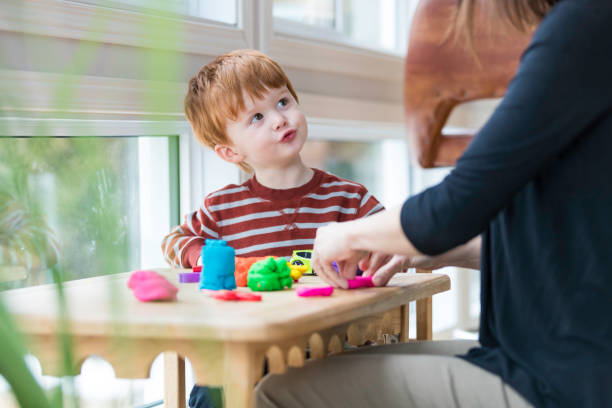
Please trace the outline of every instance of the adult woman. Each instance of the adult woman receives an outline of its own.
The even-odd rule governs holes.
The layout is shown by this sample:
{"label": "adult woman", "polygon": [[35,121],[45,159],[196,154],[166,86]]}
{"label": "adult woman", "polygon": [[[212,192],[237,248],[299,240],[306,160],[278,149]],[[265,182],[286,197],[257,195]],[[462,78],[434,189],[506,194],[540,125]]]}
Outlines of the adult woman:
{"label": "adult woman", "polygon": [[[443,183],[407,200],[402,206],[355,222],[329,225],[318,230],[312,263],[322,278],[335,286],[345,287],[357,262],[370,252],[412,255],[415,264],[437,266],[459,264],[481,268],[482,277],[480,345],[457,342],[406,344],[371,348],[354,355],[326,359],[280,377],[271,376],[258,387],[258,406],[527,406],[612,406],[612,252],[607,247],[612,241],[612,225],[608,220],[612,207],[612,184],[607,179],[612,170],[612,29],[612,2],[601,0],[495,0],[496,7],[518,27],[541,21],[502,102]],[[374,273],[375,284],[384,285],[393,274],[372,264],[367,273]],[[470,9],[477,0],[461,0],[458,13],[470,29]],[[343,267],[338,275],[329,264],[337,260]],[[459,358],[452,355],[468,352]]]}

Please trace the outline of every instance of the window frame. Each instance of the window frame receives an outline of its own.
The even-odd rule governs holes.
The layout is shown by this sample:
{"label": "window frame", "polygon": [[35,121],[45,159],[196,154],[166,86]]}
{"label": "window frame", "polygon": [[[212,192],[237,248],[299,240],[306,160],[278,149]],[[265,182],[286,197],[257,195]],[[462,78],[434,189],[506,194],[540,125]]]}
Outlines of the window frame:
{"label": "window frame", "polygon": [[[148,48],[152,47],[152,39],[139,28],[151,23],[172,24],[180,23],[185,35],[182,42],[166,41],[162,38],[155,39],[154,48],[165,50],[208,55],[218,55],[230,49],[248,48],[253,46],[253,36],[252,21],[249,17],[252,12],[252,1],[237,0],[237,25],[233,26],[200,18],[176,15],[172,16],[148,12],[144,10],[132,10],[107,7],[97,4],[50,0],[27,0],[3,5],[3,11],[0,15],[0,29],[2,30],[46,36]],[[109,17],[110,23],[103,32],[89,22],[97,16]]]}
{"label": "window frame", "polygon": [[[282,19],[273,18],[273,0],[262,0],[259,4],[259,14],[262,19],[259,31],[260,49],[278,61],[281,65],[317,71],[348,75],[369,79],[386,80],[403,77],[403,55],[399,53],[386,51],[369,47],[358,46],[353,42],[347,39],[337,40],[324,39],[319,36],[309,35],[310,30],[303,27],[292,30],[288,30]],[[278,22],[280,30],[275,29]],[[401,41],[398,48],[404,45]]]}
{"label": "window frame", "polygon": [[[214,25],[221,25],[231,27],[239,25],[239,13],[240,9],[239,4],[239,0],[233,0],[236,8],[236,23],[231,23],[193,15],[189,14],[185,14],[178,11],[164,10],[152,7],[133,5],[120,0],[67,0],[75,3],[88,4],[93,6],[138,12],[150,15],[158,15],[183,20],[192,20],[198,22]],[[224,2],[229,3],[229,0],[224,0]],[[189,0],[192,2],[199,0]]]}

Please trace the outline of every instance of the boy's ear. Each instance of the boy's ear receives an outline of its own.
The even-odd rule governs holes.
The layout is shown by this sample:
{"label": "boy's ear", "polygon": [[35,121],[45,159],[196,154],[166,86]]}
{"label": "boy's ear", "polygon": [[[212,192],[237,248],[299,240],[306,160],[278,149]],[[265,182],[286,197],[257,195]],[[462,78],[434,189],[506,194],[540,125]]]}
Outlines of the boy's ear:
{"label": "boy's ear", "polygon": [[232,147],[225,145],[216,145],[214,148],[215,152],[219,157],[225,161],[238,164],[244,160],[244,156],[235,151]]}

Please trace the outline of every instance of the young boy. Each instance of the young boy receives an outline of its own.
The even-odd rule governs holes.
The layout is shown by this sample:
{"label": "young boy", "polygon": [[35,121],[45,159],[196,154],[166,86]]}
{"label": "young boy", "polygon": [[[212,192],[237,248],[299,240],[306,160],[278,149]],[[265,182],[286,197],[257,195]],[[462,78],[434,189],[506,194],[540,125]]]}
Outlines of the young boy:
{"label": "young boy", "polygon": [[[290,257],[293,250],[312,248],[317,228],[332,222],[346,221],[364,217],[384,208],[362,185],[304,165],[299,154],[307,138],[307,124],[298,104],[298,98],[292,84],[278,64],[262,53],[252,50],[238,50],[220,56],[205,66],[190,81],[185,103],[185,112],[197,139],[214,150],[221,159],[238,165],[254,176],[241,185],[229,185],[208,195],[198,210],[186,216],[184,224],[176,227],[163,239],[162,250],[168,263],[175,267],[190,268],[198,264],[201,250],[206,238],[222,239],[235,249],[237,257],[262,256],[268,255]],[[189,406],[205,407],[211,395],[206,388],[193,387]]]}
{"label": "young boy", "polygon": [[279,65],[264,54],[251,50],[238,50],[220,56],[205,66],[190,81],[185,103],[185,112],[197,139],[214,150],[223,160],[237,164],[244,170],[255,175],[241,185],[229,185],[208,195],[198,210],[186,216],[185,223],[177,227],[163,239],[162,248],[167,262],[176,267],[190,268],[198,263],[200,252],[206,238],[226,240],[236,251],[236,256],[291,256],[293,249],[311,249],[317,228],[331,222],[346,221],[366,216],[384,208],[362,185],[304,165],[299,154],[307,138],[307,124],[298,104],[298,98],[291,83]]}

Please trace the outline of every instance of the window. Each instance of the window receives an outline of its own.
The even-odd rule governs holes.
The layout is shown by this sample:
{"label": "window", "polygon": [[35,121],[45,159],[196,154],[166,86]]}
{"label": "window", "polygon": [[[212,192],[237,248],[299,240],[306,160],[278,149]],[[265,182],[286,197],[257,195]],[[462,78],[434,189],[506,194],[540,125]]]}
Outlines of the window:
{"label": "window", "polygon": [[327,29],[334,29],[339,25],[336,13],[334,0],[275,0],[273,9],[274,17],[298,22],[303,24],[326,28]]}
{"label": "window", "polygon": [[89,3],[132,10],[144,10],[152,12],[172,13],[187,16],[200,18],[232,25],[237,25],[237,1],[199,0],[79,0],[83,3]]}
{"label": "window", "polygon": [[408,15],[407,14],[409,0],[380,0],[376,1],[362,0],[274,0],[273,12],[275,19],[275,30],[281,32],[289,34],[301,34],[305,36],[346,43],[400,53],[404,51]]}
{"label": "window", "polygon": [[359,182],[365,186],[383,205],[388,206],[400,203],[408,195],[409,179],[409,171],[406,159],[407,151],[407,143],[401,139],[387,139],[372,141],[356,141],[318,140],[308,140],[302,151],[302,157],[307,165],[328,171],[340,177]]}
{"label": "window", "polygon": [[53,282],[50,267],[58,265],[68,280],[155,266],[164,264],[160,248],[161,237],[178,221],[178,136],[144,137],[4,137],[0,139],[0,276],[0,288],[5,289]]}

